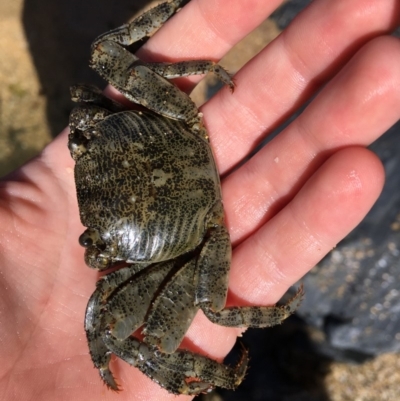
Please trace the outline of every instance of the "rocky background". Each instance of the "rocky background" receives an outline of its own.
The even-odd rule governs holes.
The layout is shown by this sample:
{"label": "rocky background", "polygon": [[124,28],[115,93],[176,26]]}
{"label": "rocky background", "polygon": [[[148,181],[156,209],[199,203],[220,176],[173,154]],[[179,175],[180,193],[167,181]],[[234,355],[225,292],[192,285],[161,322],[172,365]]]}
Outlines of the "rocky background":
{"label": "rocky background", "polygon": [[[378,202],[362,224],[354,231],[303,280],[307,296],[297,315],[291,318],[281,327],[265,330],[248,330],[241,341],[250,349],[251,360],[249,374],[237,392],[219,391],[197,397],[198,401],[376,401],[400,399],[400,324],[399,262],[400,224],[400,143],[398,139],[400,126],[396,125],[371,147],[383,160],[387,176],[386,186]],[[35,155],[67,125],[68,115],[72,105],[69,99],[69,86],[79,81],[105,85],[87,66],[88,51],[91,41],[100,33],[117,26],[153,3],[148,0],[94,0],[58,2],[51,0],[0,0],[0,176],[7,174]],[[255,31],[229,53],[221,63],[232,72],[236,71],[280,32],[310,0],[292,0],[287,2]],[[212,78],[199,85],[193,95],[199,105],[217,89]],[[235,351],[229,359],[235,361]]]}

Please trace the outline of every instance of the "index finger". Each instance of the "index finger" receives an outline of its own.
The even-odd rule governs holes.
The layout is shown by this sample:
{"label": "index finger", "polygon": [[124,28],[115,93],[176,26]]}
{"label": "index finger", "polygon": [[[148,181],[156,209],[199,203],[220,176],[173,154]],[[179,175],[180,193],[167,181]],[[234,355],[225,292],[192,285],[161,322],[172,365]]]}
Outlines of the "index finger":
{"label": "index finger", "polygon": [[233,95],[226,90],[221,91],[202,108],[220,172],[224,174],[249,155],[265,136],[284,121],[309,98],[314,94],[368,41],[375,37],[394,29],[399,19],[399,3],[395,0],[389,0],[382,2],[359,0],[315,0],[271,43],[238,72],[235,76],[237,87]]}

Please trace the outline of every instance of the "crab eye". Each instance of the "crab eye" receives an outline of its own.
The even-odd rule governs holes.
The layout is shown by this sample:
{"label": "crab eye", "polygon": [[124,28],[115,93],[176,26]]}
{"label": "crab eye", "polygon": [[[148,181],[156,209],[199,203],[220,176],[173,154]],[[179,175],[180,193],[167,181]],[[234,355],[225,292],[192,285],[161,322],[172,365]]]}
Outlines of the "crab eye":
{"label": "crab eye", "polygon": [[93,241],[92,238],[88,237],[84,232],[79,238],[79,244],[83,247],[87,248],[93,245]]}
{"label": "crab eye", "polygon": [[93,244],[99,242],[100,238],[98,231],[94,229],[88,229],[83,232],[79,238],[79,244],[83,247],[87,248],[92,246]]}

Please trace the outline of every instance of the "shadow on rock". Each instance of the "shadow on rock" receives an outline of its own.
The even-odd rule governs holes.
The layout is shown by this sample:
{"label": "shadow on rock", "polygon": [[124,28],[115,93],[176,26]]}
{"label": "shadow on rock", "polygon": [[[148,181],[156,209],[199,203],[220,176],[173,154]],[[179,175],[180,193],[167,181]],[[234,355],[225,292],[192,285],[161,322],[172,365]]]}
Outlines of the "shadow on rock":
{"label": "shadow on rock", "polygon": [[69,92],[70,85],[82,82],[92,83],[104,87],[105,83],[88,66],[90,46],[95,37],[104,32],[120,25],[128,20],[141,9],[152,1],[150,0],[120,0],[116,3],[105,0],[71,0],[67,2],[57,2],[50,0],[26,0],[24,5],[22,20],[33,61],[35,65],[43,93],[47,99],[47,115],[52,134],[54,137],[67,125],[69,113],[72,107]]}
{"label": "shadow on rock", "polygon": [[[324,381],[330,365],[330,359],[321,356],[314,348],[314,343],[311,339],[308,330],[301,320],[293,316],[281,326],[261,330],[249,329],[239,341],[249,350],[250,360],[248,373],[244,381],[236,391],[217,389],[210,394],[200,396],[195,400],[204,401],[244,401],[328,401],[330,397],[326,394]],[[226,362],[233,365],[238,357],[230,354]],[[242,346],[237,343],[236,348]]]}
{"label": "shadow on rock", "polygon": [[340,360],[359,362],[366,358],[384,353],[400,351],[400,294],[399,289],[400,273],[399,250],[400,236],[400,180],[399,176],[400,162],[399,156],[400,146],[399,138],[400,124],[398,123],[369,147],[381,158],[385,168],[386,180],[383,192],[374,206],[360,225],[333,250],[304,280],[305,290],[307,295],[298,312],[308,323],[324,332],[327,340],[322,346],[321,351]]}

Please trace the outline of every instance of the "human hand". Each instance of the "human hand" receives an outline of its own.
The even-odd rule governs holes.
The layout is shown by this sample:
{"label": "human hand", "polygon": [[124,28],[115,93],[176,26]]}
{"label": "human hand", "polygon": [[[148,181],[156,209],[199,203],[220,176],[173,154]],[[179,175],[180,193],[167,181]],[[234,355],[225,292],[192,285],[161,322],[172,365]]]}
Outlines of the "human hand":
{"label": "human hand", "polygon": [[[378,196],[383,182],[383,171],[380,161],[365,148],[399,118],[400,48],[398,40],[387,36],[373,38],[393,29],[397,22],[398,2],[391,0],[380,2],[360,0],[315,0],[279,37],[235,75],[237,86],[233,95],[225,88],[202,108],[222,180],[227,222],[235,248],[230,279],[229,303],[263,305],[273,304],[361,220]],[[73,163],[67,148],[67,132],[63,131],[37,158],[3,180],[0,186],[0,314],[1,330],[0,353],[3,361],[0,386],[3,399],[64,400],[183,400],[191,397],[169,395],[138,371],[117,360],[112,366],[124,391],[116,395],[103,386],[90,360],[83,328],[83,317],[87,301],[95,286],[97,273],[84,266],[83,251],[77,240],[83,229],[79,221],[73,176]],[[145,45],[141,53],[144,57],[169,61],[185,59],[218,59],[234,44],[264,20],[282,1],[231,0],[227,8],[223,1],[193,0]],[[221,360],[235,342],[239,330],[215,326],[199,312],[184,341],[193,350]],[[231,174],[226,174],[249,155],[255,146],[296,109],[321,89],[319,94],[296,120],[251,159]],[[182,83],[190,86],[191,79]]]}

